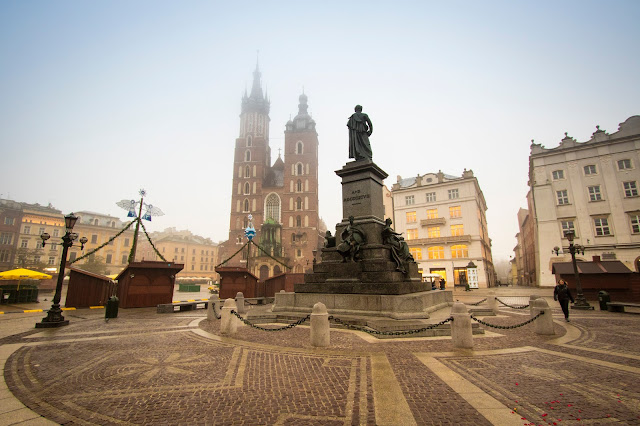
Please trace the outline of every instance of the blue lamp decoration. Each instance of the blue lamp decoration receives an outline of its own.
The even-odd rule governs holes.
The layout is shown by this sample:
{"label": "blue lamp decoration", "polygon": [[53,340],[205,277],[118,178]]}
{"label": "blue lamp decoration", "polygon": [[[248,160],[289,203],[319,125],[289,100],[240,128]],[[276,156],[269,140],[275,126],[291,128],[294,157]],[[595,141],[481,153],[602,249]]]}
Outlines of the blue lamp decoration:
{"label": "blue lamp decoration", "polygon": [[248,216],[248,224],[246,229],[245,230],[245,235],[248,239],[250,242],[255,237],[256,233],[256,231],[252,223],[253,216],[250,213]]}

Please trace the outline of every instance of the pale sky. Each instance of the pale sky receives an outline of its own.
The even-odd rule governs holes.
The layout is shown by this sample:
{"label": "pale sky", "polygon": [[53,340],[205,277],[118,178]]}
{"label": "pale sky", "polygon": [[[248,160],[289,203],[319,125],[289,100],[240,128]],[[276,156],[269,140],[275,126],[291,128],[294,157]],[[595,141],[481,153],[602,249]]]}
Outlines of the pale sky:
{"label": "pale sky", "polygon": [[0,1],[0,197],[53,206],[65,212],[88,210],[126,218],[126,212],[114,204],[121,199],[136,198],[140,188],[146,188],[149,202],[166,212],[149,225],[153,231],[175,226],[221,242],[228,237],[234,140],[238,137],[241,95],[251,82],[258,49],[263,82],[271,99],[271,146],[275,161],[287,120],[297,113],[298,97],[304,87],[320,139],[320,214],[331,230],[341,219],[340,179],[333,173],[349,161],[346,122],[356,103],[373,119],[373,160],[388,173],[387,187],[400,175],[407,177],[438,171],[460,176],[464,168],[473,170],[486,197],[488,226],[495,260],[508,259],[516,242],[518,208],[526,206],[529,145],[531,140],[555,148],[566,132],[579,141],[588,140],[597,125],[612,134],[627,117],[640,114],[640,1],[371,1],[367,2],[247,1]]}

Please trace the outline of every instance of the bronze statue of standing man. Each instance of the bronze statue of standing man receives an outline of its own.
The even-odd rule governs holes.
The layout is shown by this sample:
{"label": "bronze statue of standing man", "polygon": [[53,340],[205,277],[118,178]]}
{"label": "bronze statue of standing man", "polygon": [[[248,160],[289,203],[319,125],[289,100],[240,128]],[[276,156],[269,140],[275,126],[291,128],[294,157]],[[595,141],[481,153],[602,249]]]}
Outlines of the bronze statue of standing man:
{"label": "bronze statue of standing man", "polygon": [[347,124],[349,131],[349,158],[354,158],[357,160],[372,160],[372,152],[369,140],[369,137],[372,133],[372,124],[367,114],[362,113],[362,106],[356,104],[355,113],[351,115]]}

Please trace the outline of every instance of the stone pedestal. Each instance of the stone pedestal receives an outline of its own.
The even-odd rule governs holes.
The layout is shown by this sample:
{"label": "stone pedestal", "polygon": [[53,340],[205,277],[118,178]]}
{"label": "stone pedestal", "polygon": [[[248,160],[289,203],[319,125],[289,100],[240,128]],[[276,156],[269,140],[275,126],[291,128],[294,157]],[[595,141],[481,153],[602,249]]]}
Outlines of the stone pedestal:
{"label": "stone pedestal", "polygon": [[384,228],[383,181],[388,175],[370,160],[361,160],[348,163],[336,173],[342,180],[343,221],[336,225],[336,246],[342,242],[342,232],[349,224],[349,217],[354,216],[354,226],[362,231],[367,239],[360,247],[358,261],[344,260],[335,247],[321,249],[321,261],[313,265],[313,272],[305,274],[304,283],[295,284],[293,293],[277,293],[273,312],[310,312],[316,302],[324,303],[331,314],[340,314],[389,317],[395,319],[415,319],[428,318],[430,312],[449,305],[452,301],[452,292],[431,292],[431,283],[423,283],[416,262],[404,262],[405,272],[398,271],[398,266],[392,259],[391,247],[383,244],[382,232]]}

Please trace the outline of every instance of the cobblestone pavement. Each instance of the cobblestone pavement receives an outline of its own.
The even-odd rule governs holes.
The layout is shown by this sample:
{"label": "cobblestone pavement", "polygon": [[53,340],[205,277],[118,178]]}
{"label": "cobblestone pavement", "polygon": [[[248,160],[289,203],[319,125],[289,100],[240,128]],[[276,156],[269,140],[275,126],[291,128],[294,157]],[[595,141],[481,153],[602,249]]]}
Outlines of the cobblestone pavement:
{"label": "cobblestone pavement", "polygon": [[[309,327],[301,326],[282,332],[265,332],[241,325],[233,338],[219,336],[219,320],[207,321],[205,310],[158,315],[153,308],[120,310],[119,318],[105,322],[102,311],[80,310],[65,314],[72,324],[58,329],[32,329],[44,314],[0,315],[0,363],[4,371],[4,382],[0,382],[0,424],[127,424],[368,425],[544,425],[607,424],[640,425],[640,315],[591,311],[571,312],[571,323],[565,323],[557,305],[552,305],[555,322],[556,336],[536,335],[533,324],[513,329],[485,328],[487,334],[474,337],[474,350],[454,350],[449,337],[380,340],[361,332],[332,329],[329,348],[312,348],[309,342]],[[491,325],[513,325],[527,321],[530,312],[501,306],[500,315],[482,318]],[[501,298],[511,305],[528,304],[528,297],[504,289]],[[468,304],[481,300],[482,293],[455,297]]]}

